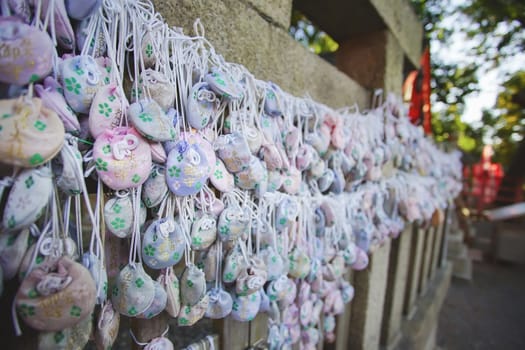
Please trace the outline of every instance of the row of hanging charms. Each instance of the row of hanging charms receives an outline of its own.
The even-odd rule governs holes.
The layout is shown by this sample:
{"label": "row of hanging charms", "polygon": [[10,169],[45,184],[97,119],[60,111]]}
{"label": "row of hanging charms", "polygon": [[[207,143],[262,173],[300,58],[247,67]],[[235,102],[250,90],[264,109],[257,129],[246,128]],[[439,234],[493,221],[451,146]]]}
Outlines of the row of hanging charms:
{"label": "row of hanging charms", "polygon": [[[203,317],[250,321],[261,311],[269,314],[269,346],[273,349],[288,348],[299,342],[301,349],[314,349],[321,339],[334,341],[335,317],[353,297],[353,288],[343,277],[346,268],[365,269],[369,253],[402,231],[405,222],[428,222],[436,212],[441,212],[460,191],[461,166],[458,154],[443,153],[409,122],[401,102],[392,95],[362,114],[355,107],[336,111],[306,98],[293,97],[272,83],[257,80],[242,66],[226,62],[205,39],[202,27],[197,21],[193,38],[167,25],[148,1],[75,1],[50,0],[33,2],[2,2],[0,81],[10,85],[8,96],[0,101],[0,159],[13,167],[13,175],[1,181],[2,190],[8,189],[0,239],[0,266],[4,281],[18,276],[20,287],[13,303],[13,318],[19,334],[18,316],[29,326],[40,331],[39,346],[43,349],[83,347],[93,329],[97,347],[106,348],[114,342],[119,329],[119,316],[150,318],[165,310],[181,326],[191,326]],[[145,347],[173,348],[168,339],[160,334]],[[86,181],[96,189],[94,196],[88,196]],[[175,265],[184,267],[182,274],[175,274]]]}

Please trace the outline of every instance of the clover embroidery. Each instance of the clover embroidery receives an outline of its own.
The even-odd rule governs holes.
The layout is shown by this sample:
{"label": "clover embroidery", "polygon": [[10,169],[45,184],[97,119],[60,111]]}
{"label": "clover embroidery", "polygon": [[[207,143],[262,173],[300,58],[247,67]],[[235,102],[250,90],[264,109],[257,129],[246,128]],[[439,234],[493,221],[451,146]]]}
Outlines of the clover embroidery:
{"label": "clover embroidery", "polygon": [[64,340],[65,336],[63,332],[61,331],[59,331],[54,334],[54,340],[56,344],[59,344]]}
{"label": "clover embroidery", "polygon": [[178,260],[180,258],[180,254],[176,252],[173,254],[173,260]]}
{"label": "clover embroidery", "polygon": [[106,144],[106,145],[102,147],[102,152],[105,154],[109,154],[111,151],[111,146],[108,144]]}
{"label": "clover embroidery", "polygon": [[152,122],[153,120],[153,119],[149,113],[142,113],[137,117],[140,119],[144,122]]}
{"label": "clover embroidery", "polygon": [[188,325],[189,323],[189,322],[186,318],[182,317],[179,317],[178,322],[181,325]]}
{"label": "clover embroidery", "polygon": [[137,311],[135,307],[133,305],[132,307],[128,309],[128,314],[131,316],[133,316],[137,314]]}
{"label": "clover embroidery", "polygon": [[25,181],[26,188],[28,189],[32,187],[34,183],[34,181],[32,177],[33,176],[29,176]]}
{"label": "clover embroidery", "polygon": [[228,226],[222,226],[220,227],[219,228],[219,233],[224,236],[228,235],[230,231]]}
{"label": "clover embroidery", "polygon": [[33,316],[35,315],[35,311],[34,306],[26,305],[28,304],[21,304],[18,308],[18,309],[20,313],[23,317]]}
{"label": "clover embroidery", "polygon": [[40,153],[35,153],[29,160],[30,164],[33,165],[37,165],[43,162],[44,160]]}
{"label": "clover embroidery", "polygon": [[202,188],[202,184],[201,182],[197,182],[195,185],[195,189],[198,190],[200,190]]}
{"label": "clover embroidery", "polygon": [[74,77],[70,77],[72,78],[67,78],[63,81],[65,81],[65,86],[67,90],[74,93],[75,94],[79,95],[80,93],[81,86]]}
{"label": "clover embroidery", "polygon": [[37,265],[42,263],[44,261],[44,257],[40,255],[35,259],[35,262]]}
{"label": "clover embroidery", "polygon": [[270,90],[268,90],[267,93],[266,98],[269,100],[274,100],[275,98],[276,97],[274,92]]}
{"label": "clover embroidery", "polygon": [[112,227],[116,230],[125,228],[125,220],[121,218],[117,217],[110,223]]}
{"label": "clover embroidery", "polygon": [[79,67],[78,66],[75,70],[75,73],[80,76],[84,74],[84,71]]}
{"label": "clover embroidery", "polygon": [[113,296],[117,296],[119,292],[119,289],[116,285],[115,287],[114,285],[113,290],[112,292]]}
{"label": "clover embroidery", "polygon": [[153,53],[153,49],[151,44],[147,44],[145,51],[147,57],[150,58],[151,58],[151,57]]}
{"label": "clover embroidery", "polygon": [[47,125],[43,122],[39,120],[37,120],[34,124],[34,126],[37,130],[42,131],[44,131],[46,129]]}
{"label": "clover embroidery", "polygon": [[144,284],[144,283],[143,279],[139,278],[138,277],[135,281],[135,285],[139,288],[141,288]]}
{"label": "clover embroidery", "polygon": [[16,221],[14,216],[12,215],[8,220],[7,225],[8,223],[8,228],[12,229],[13,228],[16,226]]}
{"label": "clover embroidery", "polygon": [[144,253],[148,256],[154,256],[156,249],[151,245],[146,245],[148,246],[144,247]]}
{"label": "clover embroidery", "polygon": [[103,115],[108,118],[110,115],[112,111],[112,109],[107,102],[102,103],[98,104],[98,109],[99,113]]}
{"label": "clover embroidery", "polygon": [[232,306],[232,308],[234,311],[238,311],[239,309],[239,304],[236,302],[234,302]]}
{"label": "clover embroidery", "polygon": [[198,246],[202,244],[202,238],[200,237],[193,237],[192,242],[192,244]]}
{"label": "clover embroidery", "polygon": [[108,171],[107,167],[108,165],[108,163],[102,159],[101,158],[97,158],[95,164],[95,168],[96,166],[97,171]]}
{"label": "clover embroidery", "polygon": [[181,172],[181,170],[180,168],[176,166],[173,166],[169,168],[168,171],[170,177],[179,177]]}
{"label": "clover embroidery", "polygon": [[222,171],[217,169],[216,171],[215,169],[214,176],[217,179],[222,179],[223,177],[223,173]]}
{"label": "clover embroidery", "polygon": [[117,203],[115,203],[113,207],[113,211],[118,214],[119,213],[121,212],[122,206]]}
{"label": "clover embroidery", "polygon": [[189,288],[193,287],[194,283],[190,280],[188,278],[187,283],[188,287],[191,287]]}
{"label": "clover embroidery", "polygon": [[225,274],[224,278],[226,282],[231,281],[233,281],[234,277],[232,272],[229,272]]}
{"label": "clover embroidery", "polygon": [[138,174],[134,174],[131,180],[132,180],[133,183],[138,183],[141,179],[141,178]]}
{"label": "clover embroidery", "polygon": [[80,317],[82,309],[79,307],[75,305],[73,305],[70,310],[70,315],[76,317]]}
{"label": "clover embroidery", "polygon": [[109,95],[108,98],[109,101],[112,102],[117,98],[113,95]]}
{"label": "clover embroidery", "polygon": [[36,298],[39,294],[35,289],[31,289],[28,293],[28,297],[32,299]]}

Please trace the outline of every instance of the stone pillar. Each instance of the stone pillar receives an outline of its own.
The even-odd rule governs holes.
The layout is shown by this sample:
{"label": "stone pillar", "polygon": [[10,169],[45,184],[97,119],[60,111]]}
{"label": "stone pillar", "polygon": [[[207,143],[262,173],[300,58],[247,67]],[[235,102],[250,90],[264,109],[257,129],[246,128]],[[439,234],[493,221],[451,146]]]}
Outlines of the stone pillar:
{"label": "stone pillar", "polygon": [[354,273],[355,298],[352,302],[352,309],[350,319],[350,326],[348,330],[348,349],[358,350],[365,349],[377,349],[380,343],[381,323],[386,290],[391,242],[389,239],[384,245],[375,251],[370,257],[370,263],[366,270],[360,271]]}
{"label": "stone pillar", "polygon": [[453,214],[453,207],[449,205],[446,209],[445,211],[445,215],[442,239],[441,240],[440,244],[439,261],[438,266],[441,267],[445,266],[447,261],[447,252],[448,236],[450,228],[450,224],[451,218]]}
{"label": "stone pillar", "polygon": [[403,51],[394,35],[389,30],[380,30],[353,37],[341,43],[336,55],[336,64],[338,68],[360,84],[369,89],[374,89],[381,88],[387,91],[400,94],[403,77]]}
{"label": "stone pillar", "polygon": [[405,229],[397,239],[393,240],[391,249],[385,302],[381,333],[381,345],[388,349],[392,349],[396,347],[401,337],[401,328],[403,309],[403,305],[407,284],[407,280],[409,269],[409,262],[413,232],[413,228],[411,224],[407,224]]}
{"label": "stone pillar", "polygon": [[238,350],[242,350],[246,348],[250,345],[250,322],[240,322],[235,320],[230,317],[228,317],[223,320],[215,327],[221,332],[220,336],[221,344],[221,349]]}
{"label": "stone pillar", "polygon": [[417,298],[419,275],[421,269],[424,237],[425,232],[414,223],[413,228],[409,267],[406,291],[403,310],[405,315],[410,319],[414,314],[416,310],[416,306],[415,303]]}
{"label": "stone pillar", "polygon": [[[353,301],[346,305],[344,313],[337,317],[336,340],[335,346],[325,347],[327,350],[331,349],[342,350],[348,350],[348,341],[349,337],[348,330],[351,326],[350,325],[351,310]],[[348,269],[346,273],[345,280],[352,282],[352,270]]]}
{"label": "stone pillar", "polygon": [[250,344],[252,345],[257,344],[262,341],[266,340],[268,335],[268,315],[265,313],[258,313],[253,321],[249,322],[250,336]]}
{"label": "stone pillar", "polygon": [[430,227],[424,231],[424,246],[422,260],[422,266],[419,281],[419,286],[418,291],[420,295],[424,295],[426,293],[428,286],[432,256],[432,249],[434,241],[435,233],[435,227]]}
{"label": "stone pillar", "polygon": [[441,246],[443,237],[444,229],[444,223],[442,222],[436,227],[435,232],[435,234],[433,246],[432,260],[430,274],[430,279],[432,280],[435,276],[439,265]]}

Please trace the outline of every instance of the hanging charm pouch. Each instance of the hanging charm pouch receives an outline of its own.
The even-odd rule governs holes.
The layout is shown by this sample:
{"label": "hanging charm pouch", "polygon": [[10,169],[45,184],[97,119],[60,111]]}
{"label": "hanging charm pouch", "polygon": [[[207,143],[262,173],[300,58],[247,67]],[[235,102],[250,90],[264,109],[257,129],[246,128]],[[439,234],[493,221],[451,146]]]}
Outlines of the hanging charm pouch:
{"label": "hanging charm pouch", "polygon": [[28,167],[33,167],[38,166],[48,161],[56,155],[61,149],[64,139],[65,132],[63,123],[55,112],[42,106],[42,100],[38,98],[33,98],[21,97],[17,99],[0,100],[0,151],[0,160],[4,163],[17,166]]}
{"label": "hanging charm pouch", "polygon": [[49,36],[44,32],[33,26],[28,25],[19,20],[15,17],[0,17],[0,45],[2,48],[2,54],[0,58],[0,81],[10,84],[23,85],[40,80],[51,73],[53,60],[54,46]]}
{"label": "hanging charm pouch", "polygon": [[140,136],[134,128],[124,127],[118,127],[118,128],[107,130],[96,139],[93,148],[93,157],[95,162],[95,166],[99,177],[107,186],[114,190],[119,190],[141,186],[148,178],[152,163],[151,152],[149,144]]}

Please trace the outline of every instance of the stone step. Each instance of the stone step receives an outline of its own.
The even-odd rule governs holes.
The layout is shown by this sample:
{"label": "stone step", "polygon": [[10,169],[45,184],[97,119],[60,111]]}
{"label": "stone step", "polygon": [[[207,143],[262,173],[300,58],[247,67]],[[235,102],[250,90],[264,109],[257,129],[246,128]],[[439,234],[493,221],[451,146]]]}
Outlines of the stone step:
{"label": "stone step", "polygon": [[465,244],[457,245],[452,245],[452,247],[449,243],[447,253],[447,258],[452,260],[457,259],[464,259],[468,257],[468,249]]}
{"label": "stone step", "polygon": [[465,259],[456,259],[452,261],[453,265],[453,276],[459,278],[467,280],[472,280],[472,261],[468,257]]}

